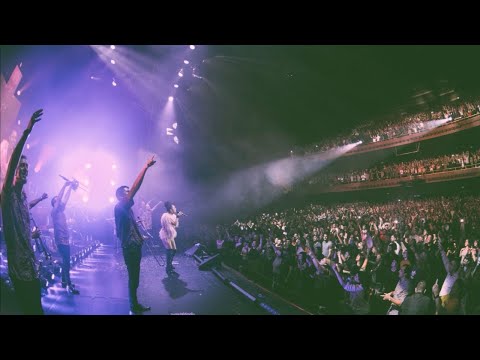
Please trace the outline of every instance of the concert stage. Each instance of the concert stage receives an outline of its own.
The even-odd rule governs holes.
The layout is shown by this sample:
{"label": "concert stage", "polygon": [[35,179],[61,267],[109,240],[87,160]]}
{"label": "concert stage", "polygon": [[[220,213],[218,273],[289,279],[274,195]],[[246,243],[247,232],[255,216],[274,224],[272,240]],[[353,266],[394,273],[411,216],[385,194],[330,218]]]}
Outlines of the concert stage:
{"label": "concert stage", "polygon": [[[140,281],[138,292],[139,301],[143,304],[151,307],[151,311],[145,312],[144,315],[171,315],[175,314],[206,315],[268,314],[265,310],[259,307],[223,283],[210,271],[199,271],[195,260],[180,254],[176,256],[174,262],[178,276],[168,277],[165,272],[165,267],[159,265],[152,255],[146,254],[142,259]],[[58,283],[48,289],[48,294],[44,296],[42,300],[46,315],[129,315],[129,309],[127,279],[127,271],[123,261],[121,251],[116,251],[114,247],[102,245],[88,258],[71,270],[71,277],[81,295],[70,295]],[[156,254],[160,264],[163,260]]]}

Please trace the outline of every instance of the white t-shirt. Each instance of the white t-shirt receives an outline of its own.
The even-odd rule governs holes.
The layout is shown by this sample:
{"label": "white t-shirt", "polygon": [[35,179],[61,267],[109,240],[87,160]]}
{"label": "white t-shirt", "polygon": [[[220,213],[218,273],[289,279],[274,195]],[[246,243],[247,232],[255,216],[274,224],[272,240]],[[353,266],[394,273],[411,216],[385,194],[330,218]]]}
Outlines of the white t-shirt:
{"label": "white t-shirt", "polygon": [[449,294],[454,284],[458,278],[459,273],[458,271],[453,275],[447,274],[447,275],[442,286],[439,296],[444,296]]}

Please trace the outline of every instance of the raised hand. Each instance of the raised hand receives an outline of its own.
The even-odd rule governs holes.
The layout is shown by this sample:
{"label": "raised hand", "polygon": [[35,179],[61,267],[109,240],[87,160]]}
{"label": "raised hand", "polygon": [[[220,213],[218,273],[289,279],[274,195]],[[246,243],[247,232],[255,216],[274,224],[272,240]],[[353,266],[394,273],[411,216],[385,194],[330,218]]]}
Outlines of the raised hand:
{"label": "raised hand", "polygon": [[40,238],[41,234],[41,231],[38,229],[34,229],[36,230],[32,231],[32,237],[33,239],[37,239]]}
{"label": "raised hand", "polygon": [[147,167],[149,167],[153,166],[156,162],[156,160],[154,160],[155,155],[154,155],[148,160],[147,165]]}
{"label": "raised hand", "polygon": [[439,295],[440,289],[438,283],[438,277],[435,283],[432,288],[432,294],[435,296],[433,297],[438,297]]}
{"label": "raised hand", "polygon": [[391,301],[392,297],[391,297],[390,293],[386,293],[382,295],[381,295],[383,299],[383,300],[387,301]]}
{"label": "raised hand", "polygon": [[309,248],[311,247],[306,247],[305,250],[306,250],[306,254],[309,256],[311,256],[313,253],[311,249]]}
{"label": "raised hand", "polygon": [[33,113],[30,119],[29,123],[27,127],[27,130],[31,131],[33,128],[34,124],[40,121],[41,120],[41,116],[43,116],[43,109],[39,109]]}
{"label": "raised hand", "polygon": [[41,200],[44,200],[48,198],[48,194],[47,193],[43,193],[41,197]]}

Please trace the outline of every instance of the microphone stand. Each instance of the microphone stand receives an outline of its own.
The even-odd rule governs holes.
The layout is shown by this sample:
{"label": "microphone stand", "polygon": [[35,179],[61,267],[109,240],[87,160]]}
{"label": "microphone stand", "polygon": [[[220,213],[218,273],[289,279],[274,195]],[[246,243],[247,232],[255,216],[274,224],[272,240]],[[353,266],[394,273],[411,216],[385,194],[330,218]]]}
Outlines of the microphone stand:
{"label": "microphone stand", "polygon": [[[48,251],[41,236],[39,237],[34,239],[37,246],[40,251],[41,254],[42,252],[47,260],[51,260],[51,255]],[[30,219],[33,223],[36,229],[37,228],[38,230],[38,227],[35,221],[31,215],[30,213]]]}
{"label": "microphone stand", "polygon": [[[45,295],[43,291],[47,291],[48,285],[51,279],[46,278],[44,274],[50,274],[48,273],[54,274],[53,268],[52,257],[44,243],[43,239],[40,237],[34,239],[37,246],[40,252],[45,256],[46,262],[39,261],[39,266],[37,271],[40,281],[41,279],[42,296]],[[36,223],[31,214],[30,215],[30,219],[37,230],[38,228]]]}
{"label": "microphone stand", "polygon": [[[162,262],[161,264],[160,262],[148,243],[148,239],[144,239],[146,240],[144,242],[148,249],[150,253],[153,257],[159,266],[163,267],[164,265],[165,267],[165,261],[159,254],[159,258],[163,261]],[[153,241],[154,238],[153,237],[148,231],[145,227],[142,220],[141,221],[139,217],[137,217],[138,221],[137,222],[140,226],[143,233],[147,234],[148,238]]]}

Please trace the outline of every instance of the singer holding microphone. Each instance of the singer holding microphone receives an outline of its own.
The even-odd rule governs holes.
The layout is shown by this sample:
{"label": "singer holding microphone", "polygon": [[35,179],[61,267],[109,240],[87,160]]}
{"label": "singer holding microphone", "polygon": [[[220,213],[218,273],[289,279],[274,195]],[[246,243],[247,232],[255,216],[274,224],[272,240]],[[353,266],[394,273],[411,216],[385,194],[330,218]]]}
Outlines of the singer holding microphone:
{"label": "singer holding microphone", "polygon": [[[52,198],[51,202],[52,208],[51,215],[54,231],[55,243],[58,251],[62,257],[62,287],[67,288],[67,292],[74,295],[78,295],[80,292],[75,287],[70,278],[70,236],[65,214],[65,209],[70,197],[72,188],[74,191],[75,189],[76,182],[66,181],[62,187],[58,195]],[[68,189],[65,195],[65,191],[68,186]]]}
{"label": "singer holding microphone", "polygon": [[167,211],[162,215],[161,220],[161,229],[159,235],[160,239],[161,239],[166,250],[166,271],[168,275],[172,275],[176,274],[173,267],[172,262],[176,252],[176,248],[175,239],[177,235],[176,229],[179,225],[179,217],[186,214],[180,211],[178,214],[175,205],[168,201],[164,204]]}

